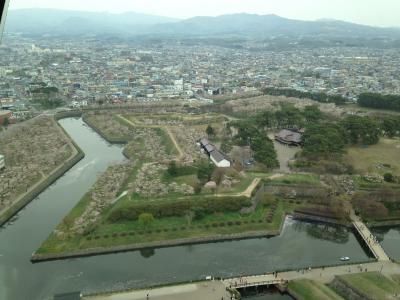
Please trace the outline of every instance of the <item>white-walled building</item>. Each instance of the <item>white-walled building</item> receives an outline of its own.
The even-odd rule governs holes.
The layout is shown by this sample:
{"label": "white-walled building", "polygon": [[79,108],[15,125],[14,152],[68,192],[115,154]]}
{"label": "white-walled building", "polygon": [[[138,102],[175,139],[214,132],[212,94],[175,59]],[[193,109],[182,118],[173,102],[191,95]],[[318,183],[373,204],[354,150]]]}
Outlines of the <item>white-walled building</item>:
{"label": "white-walled building", "polygon": [[231,163],[229,159],[223,154],[219,151],[217,150],[215,150],[210,153],[210,158],[213,163],[218,167],[223,168],[227,168],[231,166]]}
{"label": "white-walled building", "polygon": [[218,167],[222,168],[226,168],[231,167],[231,162],[229,158],[221,152],[213,145],[212,145],[208,139],[204,138],[202,138],[198,143],[203,151],[208,154],[212,162]]}

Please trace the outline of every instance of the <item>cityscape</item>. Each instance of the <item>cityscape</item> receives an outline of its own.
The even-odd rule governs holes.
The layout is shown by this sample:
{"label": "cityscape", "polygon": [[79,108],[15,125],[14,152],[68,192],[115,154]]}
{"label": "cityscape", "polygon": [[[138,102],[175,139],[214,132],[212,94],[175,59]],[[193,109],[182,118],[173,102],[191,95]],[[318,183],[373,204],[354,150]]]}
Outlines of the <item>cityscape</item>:
{"label": "cityscape", "polygon": [[233,13],[217,0],[213,9],[225,9],[226,13],[180,18],[172,14],[161,16],[129,12],[118,13],[62,10],[61,2],[50,9],[23,7],[9,10],[0,50],[0,300],[111,300],[115,299],[160,300],[321,300],[400,299],[400,28],[380,27],[330,19],[286,18],[273,14]]}

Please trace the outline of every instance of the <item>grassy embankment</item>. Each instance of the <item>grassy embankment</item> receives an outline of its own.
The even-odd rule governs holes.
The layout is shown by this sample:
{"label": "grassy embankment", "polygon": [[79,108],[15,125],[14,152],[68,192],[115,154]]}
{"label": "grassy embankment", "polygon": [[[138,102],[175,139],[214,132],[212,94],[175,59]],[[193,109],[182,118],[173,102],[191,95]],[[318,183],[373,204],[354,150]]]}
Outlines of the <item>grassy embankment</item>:
{"label": "grassy embankment", "polygon": [[390,278],[376,272],[368,272],[370,273],[365,273],[346,275],[338,277],[345,282],[345,284],[364,295],[368,295],[370,299],[384,300],[385,299],[395,299],[394,295],[400,295],[400,286],[397,282]]}
{"label": "grassy embankment", "polygon": [[325,285],[321,283],[314,281],[303,279],[301,280],[291,281],[288,286],[289,290],[300,300],[318,300],[322,299],[327,300],[343,300],[344,298],[335,293],[332,289]]}
{"label": "grassy embankment", "polygon": [[[260,203],[253,212],[244,215],[239,212],[223,212],[208,214],[199,219],[190,219],[186,216],[167,217],[157,218],[149,225],[142,224],[138,221],[125,220],[118,222],[110,222],[109,217],[113,210],[122,209],[136,203],[152,201],[163,201],[170,202],[176,200],[188,198],[193,199],[205,199],[202,195],[186,197],[182,196],[178,197],[174,196],[153,200],[136,196],[123,198],[103,213],[102,220],[91,234],[86,236],[75,235],[61,242],[53,233],[37,252],[40,253],[58,253],[82,249],[101,247],[107,247],[169,240],[171,241],[184,238],[196,238],[238,234],[257,231],[267,232],[265,231],[276,232],[280,227],[286,214],[292,212],[299,205],[293,202],[278,200],[268,206],[264,206]],[[60,230],[68,231],[68,225],[72,224],[73,220],[80,216],[90,201],[90,195],[86,195],[70,213],[59,226]],[[316,183],[314,178],[307,175],[288,175],[287,180],[291,179],[297,182],[309,182]]]}
{"label": "grassy embankment", "polygon": [[[149,225],[142,224],[138,221],[123,221],[115,223],[109,221],[108,217],[112,209],[107,210],[104,214],[102,220],[93,232],[89,236],[75,235],[68,239],[64,240],[60,240],[53,233],[45,242],[37,252],[40,253],[57,253],[81,249],[116,246],[177,239],[186,238],[195,238],[219,235],[228,235],[256,231],[275,231],[279,229],[283,220],[285,213],[294,209],[295,205],[282,201],[278,201],[271,222],[265,218],[272,209],[269,207],[262,207],[260,204],[253,213],[243,215],[238,212],[230,212],[209,214],[198,220],[189,220],[185,217],[179,217],[157,218]],[[68,229],[68,225],[76,218],[80,216],[90,201],[90,196],[86,195],[62,222],[58,228],[62,230]],[[120,207],[124,204],[119,203]]]}

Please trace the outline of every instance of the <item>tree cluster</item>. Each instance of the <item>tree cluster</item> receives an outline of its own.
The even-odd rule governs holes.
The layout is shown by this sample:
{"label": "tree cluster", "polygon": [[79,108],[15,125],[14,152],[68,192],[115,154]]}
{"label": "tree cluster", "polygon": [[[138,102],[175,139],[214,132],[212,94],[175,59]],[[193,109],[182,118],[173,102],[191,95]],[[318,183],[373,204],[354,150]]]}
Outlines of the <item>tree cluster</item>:
{"label": "tree cluster", "polygon": [[310,123],[318,122],[324,118],[323,113],[319,110],[318,106],[314,105],[305,107],[303,111],[297,108],[292,105],[282,105],[281,109],[274,112],[270,111],[266,111],[259,114],[255,117],[255,121],[257,128],[259,126],[271,129],[272,128],[301,128]]}
{"label": "tree cluster", "polygon": [[277,154],[272,141],[268,137],[266,131],[256,125],[258,124],[251,119],[238,122],[236,122],[234,126],[238,129],[238,133],[235,137],[236,143],[241,146],[249,145],[254,154],[254,158],[259,162],[264,164],[270,168],[274,168],[279,166],[279,163],[277,159]]}
{"label": "tree cluster", "polygon": [[380,109],[384,109],[400,111],[400,95],[383,95],[375,93],[364,93],[359,95],[358,100],[358,104],[363,107],[375,108]]}
{"label": "tree cluster", "polygon": [[323,103],[329,103],[342,104],[346,102],[346,99],[340,95],[328,95],[325,93],[318,93],[304,92],[293,89],[285,88],[287,89],[282,89],[278,88],[268,87],[263,90],[264,95],[280,96],[293,97],[303,99],[311,99],[311,100]]}
{"label": "tree cluster", "polygon": [[238,212],[241,208],[251,206],[251,200],[245,197],[231,197],[227,196],[225,197],[205,197],[201,199],[185,199],[174,201],[158,201],[149,203],[145,202],[141,203],[131,203],[129,206],[117,208],[111,212],[108,219],[112,222],[117,222],[125,220],[130,220],[137,221],[142,214],[150,214],[156,218],[183,216],[187,215],[188,211],[193,211],[196,218],[200,218],[207,214],[210,214],[218,212]]}

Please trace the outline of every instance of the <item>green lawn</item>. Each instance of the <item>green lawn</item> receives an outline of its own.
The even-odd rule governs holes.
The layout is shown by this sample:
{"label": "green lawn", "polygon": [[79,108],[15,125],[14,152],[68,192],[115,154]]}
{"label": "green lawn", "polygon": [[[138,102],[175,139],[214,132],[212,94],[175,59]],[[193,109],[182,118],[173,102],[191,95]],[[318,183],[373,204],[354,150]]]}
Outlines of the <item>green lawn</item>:
{"label": "green lawn", "polygon": [[380,274],[376,272],[368,272],[370,273],[365,273],[348,275],[340,276],[345,282],[357,290],[361,291],[369,296],[374,299],[381,300],[388,299],[392,299],[394,294],[400,294],[400,285],[391,279]]}
{"label": "green lawn", "polygon": [[396,284],[400,284],[400,275],[392,275],[392,279],[396,282],[398,283]]}
{"label": "green lawn", "polygon": [[302,280],[291,281],[288,286],[289,290],[294,292],[299,298],[297,299],[302,300],[342,300],[344,299],[327,286],[321,283],[309,280],[302,279]]}
{"label": "green lawn", "polygon": [[281,177],[276,178],[272,180],[272,183],[287,184],[302,184],[317,185],[321,185],[320,181],[318,176],[313,174],[288,174]]}
{"label": "green lawn", "polygon": [[[400,139],[393,139],[381,138],[378,144],[366,147],[354,146],[349,148],[344,158],[346,162],[354,166],[357,171],[361,173],[376,173],[383,174],[387,172],[390,172],[396,175],[400,175]],[[387,165],[387,167],[381,166],[383,165]]]}

